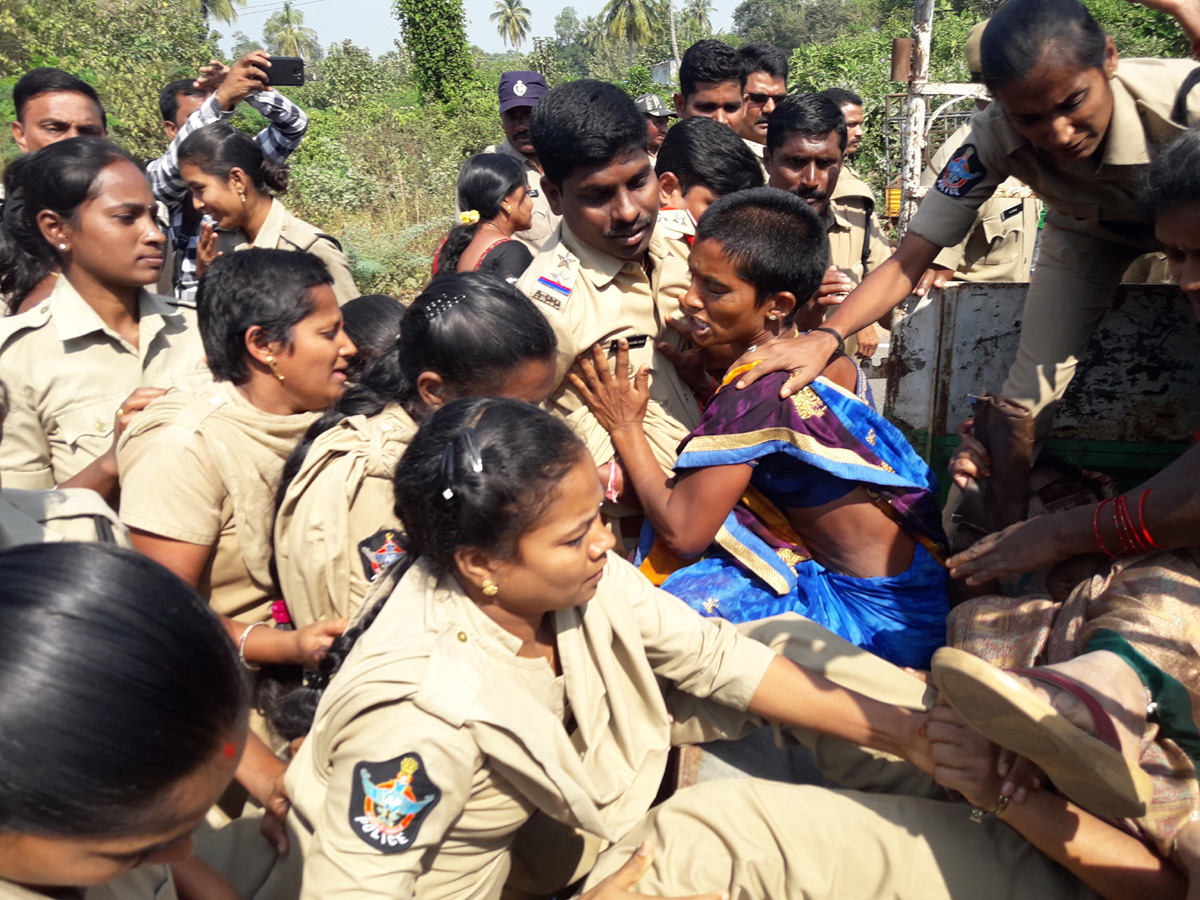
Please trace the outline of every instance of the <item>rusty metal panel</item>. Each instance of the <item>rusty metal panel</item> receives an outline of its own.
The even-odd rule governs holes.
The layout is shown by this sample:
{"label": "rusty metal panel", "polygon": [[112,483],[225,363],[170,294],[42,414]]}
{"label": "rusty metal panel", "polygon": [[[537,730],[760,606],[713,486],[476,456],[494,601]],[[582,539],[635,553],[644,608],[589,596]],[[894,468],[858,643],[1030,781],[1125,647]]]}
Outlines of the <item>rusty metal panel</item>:
{"label": "rusty metal panel", "polygon": [[[1167,443],[1186,439],[1200,423],[1200,330],[1188,305],[1175,286],[1124,285],[1118,288],[1113,307],[1103,316],[1055,418],[1053,437],[1081,441]],[[959,422],[969,415],[968,392],[999,390],[1016,355],[1026,284],[952,284],[920,301],[909,299],[906,315],[893,330],[885,409],[890,419],[908,432],[933,438],[954,433]]]}

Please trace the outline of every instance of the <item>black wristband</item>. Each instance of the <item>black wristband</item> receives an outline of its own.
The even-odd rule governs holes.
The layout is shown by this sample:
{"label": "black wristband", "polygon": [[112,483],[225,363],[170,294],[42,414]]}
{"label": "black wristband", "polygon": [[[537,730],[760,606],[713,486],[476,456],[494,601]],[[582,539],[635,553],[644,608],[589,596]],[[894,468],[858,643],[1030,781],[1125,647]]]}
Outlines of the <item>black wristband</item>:
{"label": "black wristband", "polygon": [[838,349],[840,350],[845,341],[845,338],[833,328],[826,326],[820,326],[811,330],[825,332],[835,337],[838,342]]}

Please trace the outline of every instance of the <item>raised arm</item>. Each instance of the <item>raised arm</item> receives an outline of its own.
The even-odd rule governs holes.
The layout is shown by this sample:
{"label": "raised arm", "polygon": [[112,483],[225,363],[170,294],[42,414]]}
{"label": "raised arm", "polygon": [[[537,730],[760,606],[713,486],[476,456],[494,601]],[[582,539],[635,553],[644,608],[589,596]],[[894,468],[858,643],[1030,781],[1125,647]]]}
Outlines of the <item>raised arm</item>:
{"label": "raised arm", "polygon": [[277,90],[267,90],[249,95],[247,103],[271,123],[259,132],[256,138],[266,157],[281,165],[285,164],[291,153],[296,150],[308,129],[308,117],[301,108]]}
{"label": "raised arm", "polygon": [[[685,558],[698,557],[714,540],[723,522],[745,492],[752,471],[749,465],[728,465],[690,471],[679,477],[674,485],[659,465],[643,429],[643,420],[649,399],[649,367],[642,367],[633,380],[615,376],[609,368],[604,349],[597,344],[592,351],[592,358],[580,357],[577,371],[568,376],[601,426],[610,434],[626,477],[625,484],[632,487],[660,538],[677,554]],[[617,352],[615,372],[624,373],[629,369],[627,340],[620,339]]]}

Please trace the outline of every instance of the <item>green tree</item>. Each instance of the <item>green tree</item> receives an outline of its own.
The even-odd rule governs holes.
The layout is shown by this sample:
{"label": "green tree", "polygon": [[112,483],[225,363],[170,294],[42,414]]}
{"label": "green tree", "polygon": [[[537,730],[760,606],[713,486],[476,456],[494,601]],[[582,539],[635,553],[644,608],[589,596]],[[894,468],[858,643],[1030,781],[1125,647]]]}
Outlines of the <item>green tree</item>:
{"label": "green tree", "polygon": [[555,29],[555,42],[562,48],[582,42],[583,32],[583,25],[574,7],[568,6],[562,9],[555,19],[554,25]]}
{"label": "green tree", "polygon": [[187,0],[186,5],[189,9],[196,11],[207,21],[217,20],[227,24],[231,23],[237,18],[237,9],[245,6],[248,0]]}
{"label": "green tree", "polygon": [[473,61],[465,33],[465,23],[461,0],[393,0],[393,16],[399,21],[403,40],[413,64],[413,77],[424,101],[435,100],[442,102],[462,99],[463,87],[477,84]]}
{"label": "green tree", "polygon": [[663,23],[665,4],[660,4],[652,0],[608,0],[602,12],[602,17],[610,37],[627,41],[629,66],[634,66],[634,51],[636,45],[649,43]]}
{"label": "green tree", "polygon": [[711,34],[712,30],[711,15],[716,12],[716,6],[709,0],[688,0],[681,11],[683,21],[687,27],[701,34]]}
{"label": "green tree", "polygon": [[321,51],[316,30],[303,25],[304,14],[293,7],[291,2],[285,2],[282,9],[272,14],[264,25],[263,34],[264,42],[272,55],[303,57],[312,60],[319,57]]}
{"label": "green tree", "polygon": [[243,32],[239,31],[233,34],[231,39],[234,43],[231,49],[231,56],[235,59],[239,58],[250,52],[263,49],[262,45],[258,42],[253,40]]}
{"label": "green tree", "polygon": [[490,21],[496,23],[498,32],[504,43],[518,49],[527,36],[530,28],[530,10],[519,0],[496,0],[493,13],[489,17]]}

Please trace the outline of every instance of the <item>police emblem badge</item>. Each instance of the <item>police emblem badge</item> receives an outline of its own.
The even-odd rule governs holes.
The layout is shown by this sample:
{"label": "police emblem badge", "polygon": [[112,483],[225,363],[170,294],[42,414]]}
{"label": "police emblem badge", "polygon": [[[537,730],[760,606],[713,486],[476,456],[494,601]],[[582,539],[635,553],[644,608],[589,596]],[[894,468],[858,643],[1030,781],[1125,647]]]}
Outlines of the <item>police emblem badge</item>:
{"label": "police emblem badge", "polygon": [[974,184],[986,175],[986,169],[979,158],[976,148],[970,144],[966,144],[957,151],[948,162],[936,182],[936,187],[939,192],[954,198],[960,198],[966,195]]}
{"label": "police emblem badge", "polygon": [[351,828],[365,843],[386,854],[398,853],[410,848],[416,840],[420,827],[441,798],[443,792],[429,779],[419,753],[408,753],[394,759],[377,763],[362,761],[354,766],[349,816]]}
{"label": "police emblem badge", "polygon": [[396,539],[396,529],[382,529],[357,544],[365,575],[369,581],[373,581],[403,555],[404,551]]}

